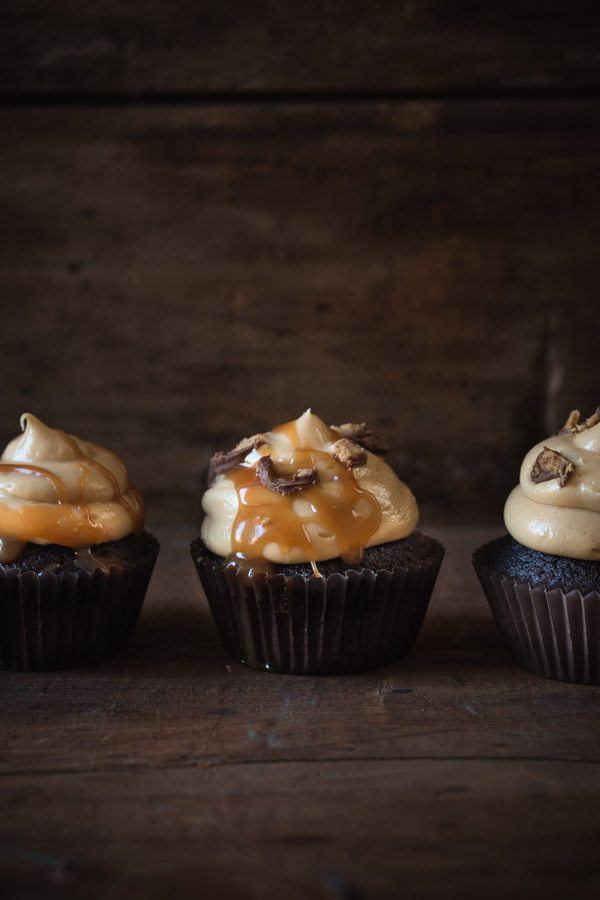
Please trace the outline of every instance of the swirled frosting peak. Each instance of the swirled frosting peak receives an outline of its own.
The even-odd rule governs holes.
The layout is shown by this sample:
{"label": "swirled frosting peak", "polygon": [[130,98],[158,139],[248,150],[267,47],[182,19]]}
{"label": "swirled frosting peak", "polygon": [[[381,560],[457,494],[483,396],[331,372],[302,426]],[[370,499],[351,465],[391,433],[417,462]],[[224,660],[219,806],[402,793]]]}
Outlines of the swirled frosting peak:
{"label": "swirled frosting peak", "polygon": [[510,494],[505,504],[504,517],[508,532],[520,543],[540,552],[579,559],[600,560],[600,413],[596,412],[581,424],[579,412],[573,411],[561,432],[534,446],[525,456],[520,471],[520,483]]}
{"label": "swirled frosting peak", "polygon": [[21,416],[22,434],[8,443],[0,459],[0,562],[6,562],[18,557],[26,543],[44,544],[53,543],[68,547],[77,548],[122,538],[143,526],[143,506],[140,497],[130,484],[125,467],[118,457],[111,451],[48,426],[30,413]]}
{"label": "swirled frosting peak", "polygon": [[238,556],[246,559],[288,564],[322,561],[340,556],[350,564],[358,564],[365,548],[405,537],[415,529],[418,519],[418,509],[414,496],[381,457],[388,445],[362,424],[329,427],[308,409],[298,419],[276,427],[272,431],[245,439],[228,453],[216,454],[211,461],[210,486],[203,498],[204,517],[201,538],[210,550],[222,557]]}

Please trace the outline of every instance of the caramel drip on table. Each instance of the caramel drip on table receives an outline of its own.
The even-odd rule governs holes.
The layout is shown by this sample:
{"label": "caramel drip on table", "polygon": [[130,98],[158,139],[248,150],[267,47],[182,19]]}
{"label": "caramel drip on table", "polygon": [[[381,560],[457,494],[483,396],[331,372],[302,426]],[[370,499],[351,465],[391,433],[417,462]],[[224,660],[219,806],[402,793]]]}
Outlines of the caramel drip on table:
{"label": "caramel drip on table", "polygon": [[[381,515],[379,504],[373,495],[359,487],[352,472],[326,452],[310,449],[298,448],[293,453],[291,462],[286,465],[277,461],[277,471],[292,474],[302,468],[316,468],[319,474],[320,483],[289,494],[275,493],[261,483],[254,467],[240,465],[226,474],[233,482],[238,493],[239,509],[232,531],[232,554],[239,554],[245,559],[255,560],[264,557],[265,548],[271,543],[276,543],[284,554],[296,548],[300,550],[303,558],[315,565],[315,555],[309,526],[316,526],[318,535],[335,537],[340,555],[348,564],[359,564],[369,539],[379,526]],[[286,425],[276,429],[292,438],[292,434],[285,431]]]}

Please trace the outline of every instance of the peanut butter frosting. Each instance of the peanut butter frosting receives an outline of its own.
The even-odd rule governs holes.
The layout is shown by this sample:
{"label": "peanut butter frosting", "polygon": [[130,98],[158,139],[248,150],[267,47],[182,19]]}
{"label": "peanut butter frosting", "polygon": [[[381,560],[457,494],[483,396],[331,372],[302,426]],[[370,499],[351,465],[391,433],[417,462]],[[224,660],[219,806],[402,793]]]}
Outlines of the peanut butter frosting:
{"label": "peanut butter frosting", "polygon": [[264,560],[281,564],[311,563],[341,557],[350,564],[358,564],[365,548],[403,538],[411,534],[418,523],[418,507],[413,494],[379,455],[386,449],[385,442],[362,425],[328,426],[309,409],[297,419],[245,440],[227,454],[216,454],[212,462],[212,484],[203,496],[204,519],[201,534],[204,544],[214,553],[225,558],[238,556],[247,560]]}
{"label": "peanut butter frosting", "polygon": [[579,411],[572,411],[561,432],[534,446],[525,456],[520,471],[520,483],[510,494],[505,504],[504,517],[506,528],[513,538],[529,548],[549,554],[585,560],[600,560],[600,415],[598,411],[581,423]]}
{"label": "peanut butter frosting", "polygon": [[144,512],[141,499],[130,483],[125,467],[117,455],[107,449],[47,426],[32,414],[26,412],[20,419],[23,433],[8,443],[0,459],[0,562],[8,562],[18,558],[27,542],[38,544],[52,543],[71,548],[83,548],[94,544],[120,539],[142,528]]}

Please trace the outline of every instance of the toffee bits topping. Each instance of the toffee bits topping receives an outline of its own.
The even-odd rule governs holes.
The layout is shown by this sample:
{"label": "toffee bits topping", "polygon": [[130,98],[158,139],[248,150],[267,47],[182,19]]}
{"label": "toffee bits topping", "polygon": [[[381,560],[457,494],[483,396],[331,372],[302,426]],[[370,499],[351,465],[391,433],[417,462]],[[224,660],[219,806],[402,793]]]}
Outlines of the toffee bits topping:
{"label": "toffee bits topping", "polygon": [[365,465],[367,461],[367,453],[365,449],[353,441],[347,438],[341,438],[333,444],[331,452],[335,459],[350,469]]}
{"label": "toffee bits topping", "polygon": [[334,425],[330,426],[332,430],[339,434],[341,438],[346,438],[370,452],[379,455],[384,455],[390,451],[390,444],[386,439],[369,428],[364,423],[347,423],[337,426]]}
{"label": "toffee bits topping", "polygon": [[561,454],[549,448],[545,447],[538,456],[531,470],[530,477],[532,482],[536,484],[542,483],[554,479],[558,479],[561,488],[565,485],[575,469],[575,465]]}
{"label": "toffee bits topping", "polygon": [[579,433],[594,426],[600,422],[600,407],[598,407],[595,412],[582,422],[581,419],[581,414],[579,410],[572,410],[559,433],[561,434],[570,433]]}

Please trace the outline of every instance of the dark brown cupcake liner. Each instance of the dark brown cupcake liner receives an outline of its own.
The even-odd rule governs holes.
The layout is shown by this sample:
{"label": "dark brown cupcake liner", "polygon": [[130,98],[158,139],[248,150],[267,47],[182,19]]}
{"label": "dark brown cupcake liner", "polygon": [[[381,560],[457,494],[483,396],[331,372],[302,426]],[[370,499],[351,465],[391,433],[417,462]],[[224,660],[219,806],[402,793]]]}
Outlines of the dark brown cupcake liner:
{"label": "dark brown cupcake liner", "polygon": [[502,574],[479,562],[475,553],[473,564],[501,634],[509,652],[516,663],[530,672],[560,681],[584,684],[600,684],[600,592],[596,590],[583,592],[569,585],[549,584],[518,579]]}
{"label": "dark brown cupcake liner", "polygon": [[326,577],[276,574],[254,576],[249,583],[231,569],[224,570],[221,562],[192,554],[202,584],[226,652],[233,658],[254,668],[289,674],[343,674],[377,667],[402,658],[412,648],[421,627],[443,557],[443,552],[431,562],[388,571],[350,570],[345,574],[333,573]]}
{"label": "dark brown cupcake liner", "polygon": [[155,551],[134,562],[124,560],[110,565],[108,569],[91,572],[87,570],[50,572],[19,571],[15,569],[0,570],[0,668],[6,670],[32,671],[65,669],[103,660],[122,650],[128,643],[135,628],[160,546],[156,543]]}

